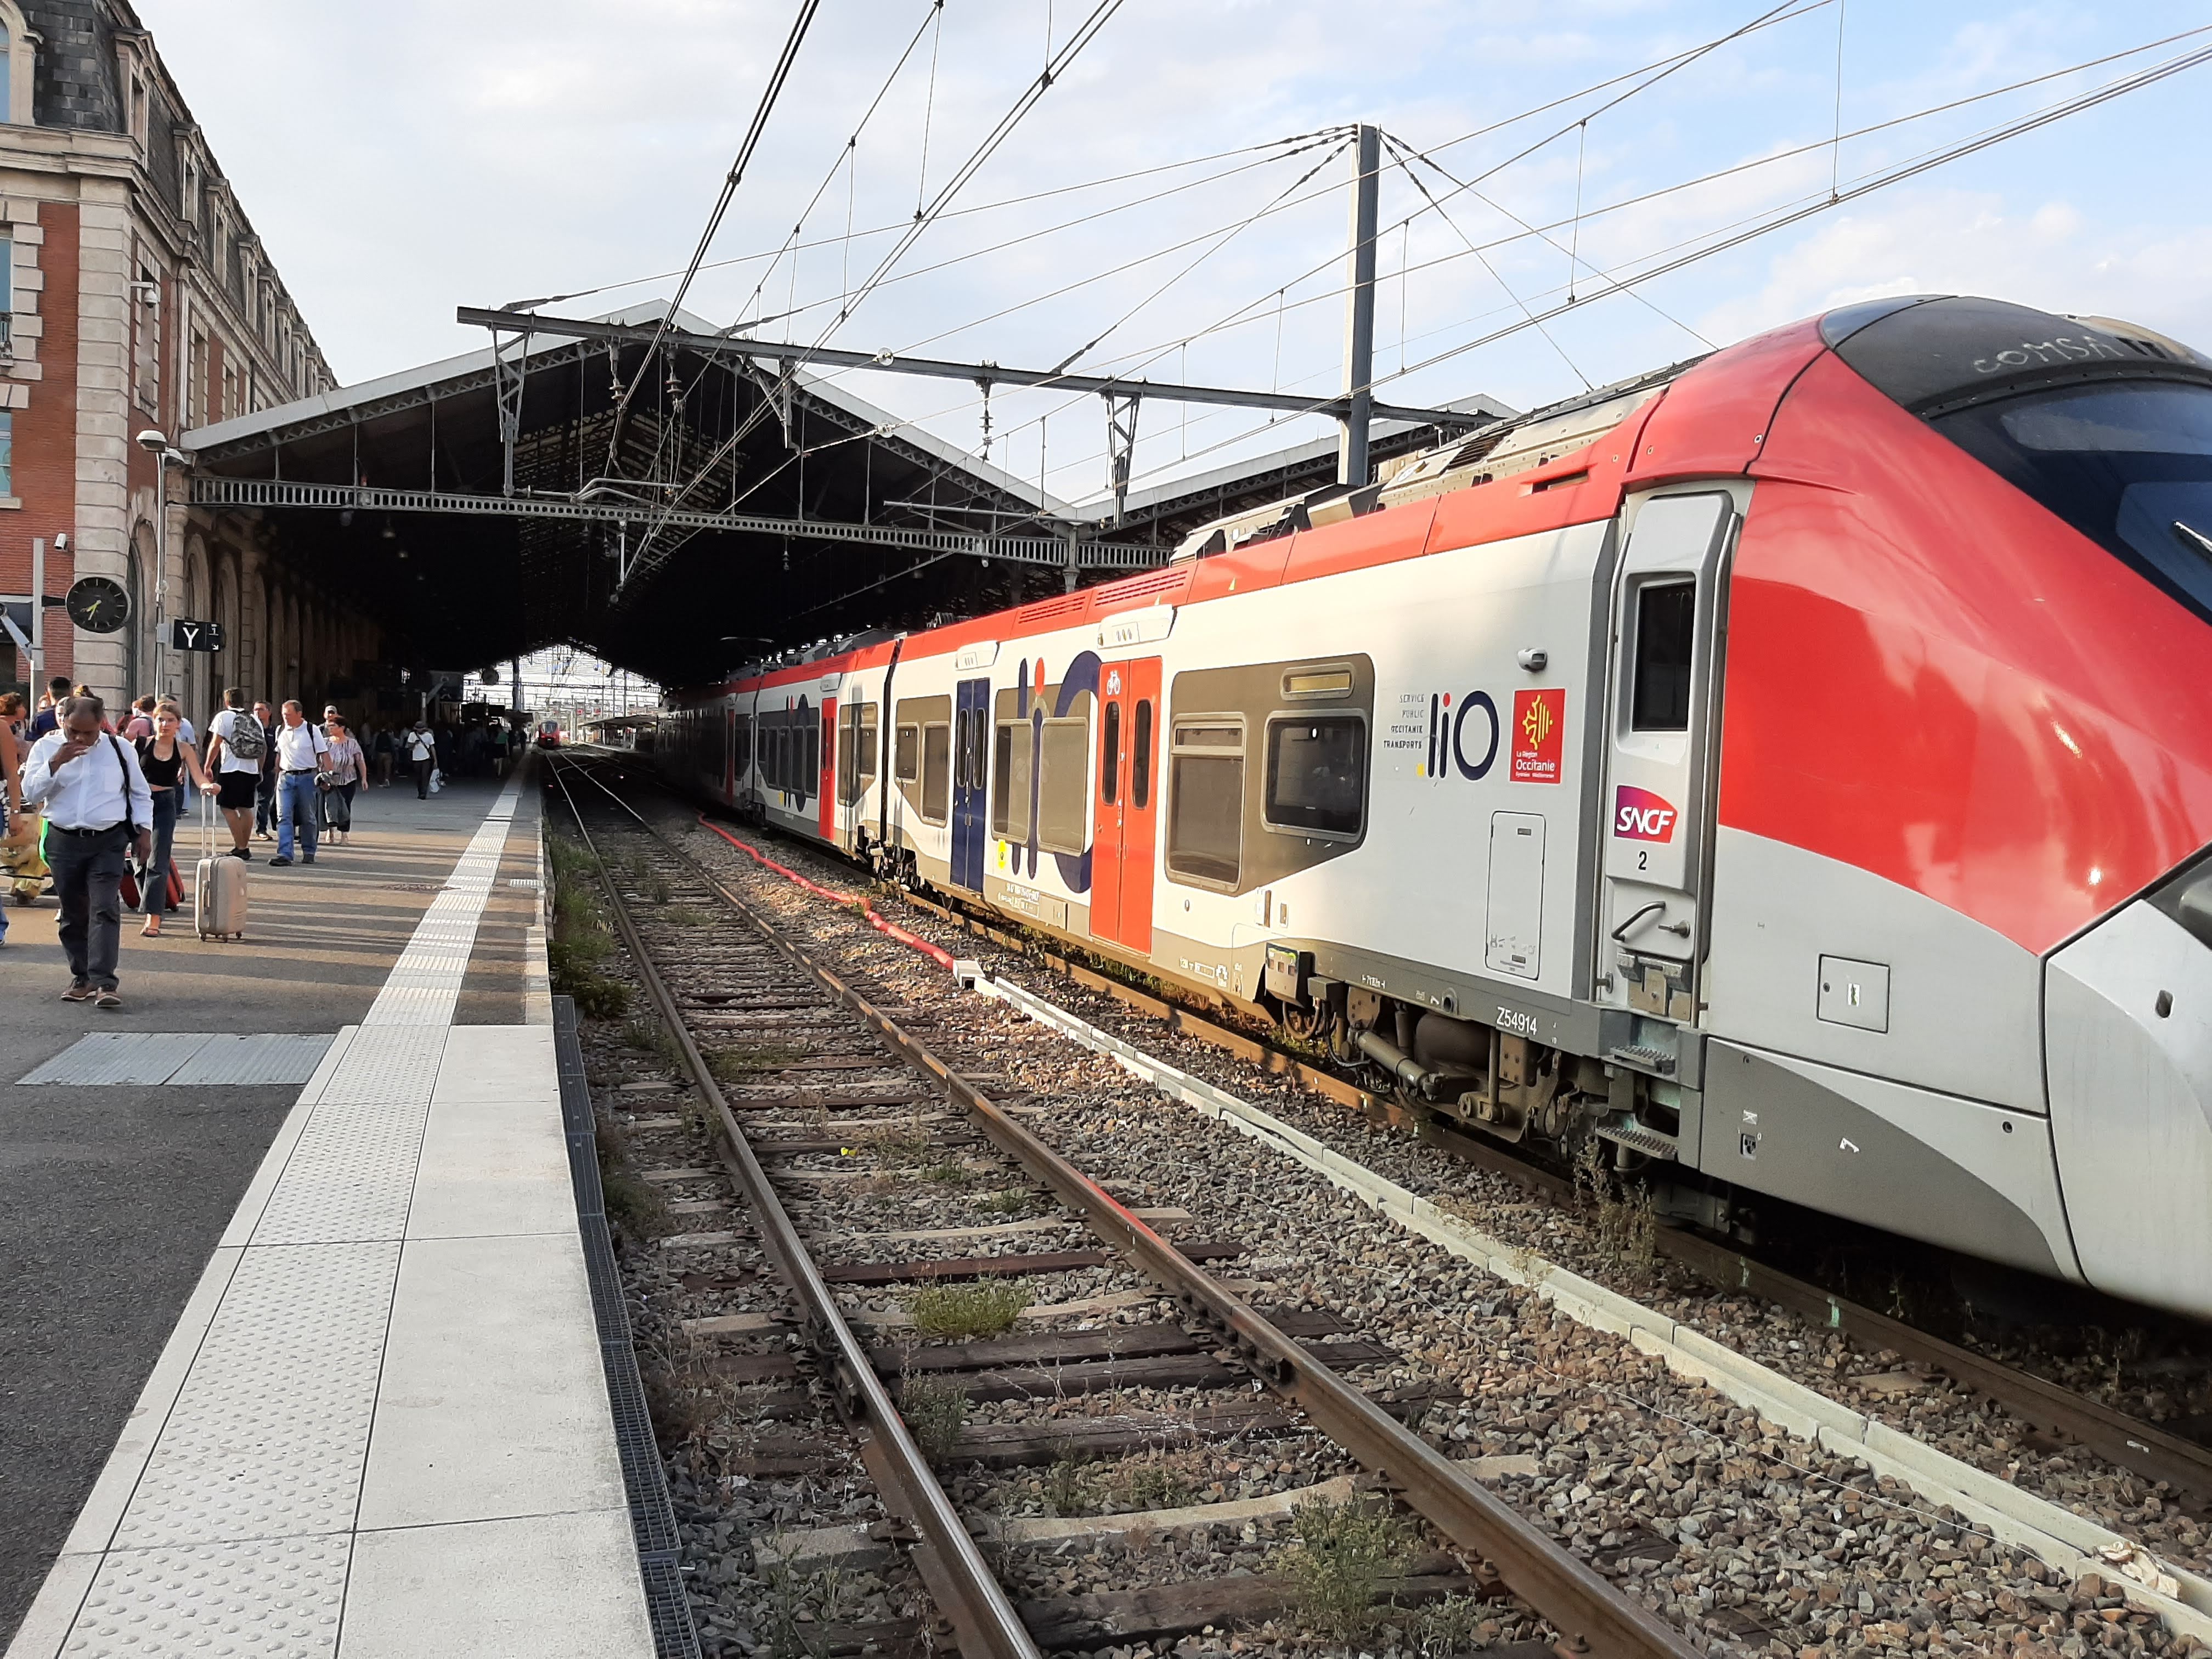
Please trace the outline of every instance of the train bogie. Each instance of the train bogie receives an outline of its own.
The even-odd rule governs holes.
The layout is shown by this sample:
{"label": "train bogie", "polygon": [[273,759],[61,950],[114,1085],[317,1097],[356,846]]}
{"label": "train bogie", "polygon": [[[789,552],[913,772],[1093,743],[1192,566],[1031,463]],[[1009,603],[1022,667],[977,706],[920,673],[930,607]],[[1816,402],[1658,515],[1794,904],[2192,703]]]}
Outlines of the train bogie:
{"label": "train bogie", "polygon": [[1382,1091],[1482,1134],[1564,1151],[1589,1136],[1689,1213],[1740,1216],[1764,1194],[2198,1315],[2212,1310],[2212,876],[2175,877],[2212,835],[2212,365],[2147,332],[1971,301],[1880,302],[1796,326],[1417,461],[1352,506],[1246,514],[1202,532],[1169,568],[926,634],[860,642],[673,702],[663,763],[732,807],[1285,1024]]}

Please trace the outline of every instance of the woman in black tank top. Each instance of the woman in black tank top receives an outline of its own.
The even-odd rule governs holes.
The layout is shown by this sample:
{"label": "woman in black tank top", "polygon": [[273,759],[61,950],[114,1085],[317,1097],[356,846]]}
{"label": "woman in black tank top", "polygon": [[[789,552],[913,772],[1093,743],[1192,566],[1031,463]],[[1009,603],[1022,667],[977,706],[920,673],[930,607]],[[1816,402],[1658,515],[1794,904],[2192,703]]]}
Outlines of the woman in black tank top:
{"label": "woman in black tank top", "polygon": [[168,879],[174,830],[183,796],[182,781],[186,775],[203,791],[214,787],[193,745],[181,738],[181,714],[174,702],[163,702],[155,708],[154,735],[135,740],[135,746],[152,796],[155,844],[140,877],[141,908],[145,917],[142,936],[160,938],[161,913],[168,907]]}

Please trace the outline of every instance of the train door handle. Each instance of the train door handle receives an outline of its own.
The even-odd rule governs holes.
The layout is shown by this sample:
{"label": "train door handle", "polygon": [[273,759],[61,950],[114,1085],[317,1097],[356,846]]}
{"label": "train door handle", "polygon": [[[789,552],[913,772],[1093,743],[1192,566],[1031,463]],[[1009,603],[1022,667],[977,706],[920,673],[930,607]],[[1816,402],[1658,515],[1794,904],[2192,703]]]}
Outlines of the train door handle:
{"label": "train door handle", "polygon": [[[1646,917],[1656,913],[1663,913],[1667,908],[1665,901],[1652,901],[1640,907],[1611,932],[1610,938],[1616,943],[1624,942],[1626,934]],[[1682,925],[1680,931],[1686,933],[1686,925]]]}

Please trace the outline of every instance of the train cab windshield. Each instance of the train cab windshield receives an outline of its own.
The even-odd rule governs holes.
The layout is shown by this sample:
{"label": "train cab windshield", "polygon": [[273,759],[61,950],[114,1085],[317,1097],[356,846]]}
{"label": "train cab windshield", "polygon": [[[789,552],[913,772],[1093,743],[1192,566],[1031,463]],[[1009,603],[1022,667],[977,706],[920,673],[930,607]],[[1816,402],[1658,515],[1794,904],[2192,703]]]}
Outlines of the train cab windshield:
{"label": "train cab windshield", "polygon": [[1821,319],[1822,337],[1851,368],[1882,392],[2205,620],[2212,622],[2212,359],[2164,336],[2108,319],[2067,318],[2002,301],[1966,296],[1904,296],[1843,307]]}
{"label": "train cab windshield", "polygon": [[2034,499],[2208,620],[2212,622],[2212,386],[2164,381],[2106,381],[2027,393],[1936,416],[1933,423],[1939,430]]}

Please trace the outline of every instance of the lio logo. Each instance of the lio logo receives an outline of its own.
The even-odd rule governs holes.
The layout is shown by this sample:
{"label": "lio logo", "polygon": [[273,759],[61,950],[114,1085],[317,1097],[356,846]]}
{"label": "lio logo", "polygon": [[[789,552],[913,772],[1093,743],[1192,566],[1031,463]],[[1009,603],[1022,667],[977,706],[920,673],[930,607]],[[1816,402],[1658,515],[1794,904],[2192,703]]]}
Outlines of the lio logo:
{"label": "lio logo", "polygon": [[1674,805],[1658,794],[1636,787],[1624,785],[1617,787],[1613,830],[1614,836],[1626,839],[1662,842],[1671,842],[1679,815]]}

